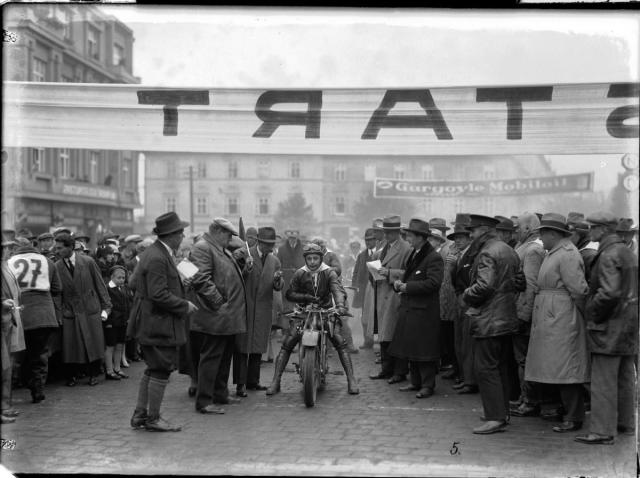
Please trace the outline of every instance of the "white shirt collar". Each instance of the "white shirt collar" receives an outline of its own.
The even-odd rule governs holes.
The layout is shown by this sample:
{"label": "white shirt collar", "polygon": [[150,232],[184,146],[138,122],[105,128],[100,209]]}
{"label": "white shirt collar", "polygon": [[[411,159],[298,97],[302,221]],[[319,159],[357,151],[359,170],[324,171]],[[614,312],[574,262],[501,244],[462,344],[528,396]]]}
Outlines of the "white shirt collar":
{"label": "white shirt collar", "polygon": [[75,267],[76,258],[76,254],[74,251],[71,256],[68,259],[71,264]]}
{"label": "white shirt collar", "polygon": [[112,288],[116,288],[117,287],[115,283],[111,280],[110,280],[108,284],[108,287]]}

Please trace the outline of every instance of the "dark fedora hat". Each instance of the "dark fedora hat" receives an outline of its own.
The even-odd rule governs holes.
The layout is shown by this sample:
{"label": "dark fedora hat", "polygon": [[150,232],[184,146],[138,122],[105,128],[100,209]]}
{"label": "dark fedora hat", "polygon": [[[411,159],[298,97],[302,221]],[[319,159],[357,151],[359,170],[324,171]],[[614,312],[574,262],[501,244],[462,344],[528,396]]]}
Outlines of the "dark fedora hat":
{"label": "dark fedora hat", "polygon": [[585,218],[584,214],[579,212],[578,212],[573,211],[568,213],[567,220],[567,224],[572,225],[574,225],[581,222],[584,222]]}
{"label": "dark fedora hat", "polygon": [[466,228],[471,229],[478,227],[485,226],[489,227],[494,228],[499,224],[499,220],[489,216],[480,215],[474,214],[470,214],[470,222]]}
{"label": "dark fedora hat", "polygon": [[618,217],[607,211],[599,211],[589,215],[586,219],[590,224],[595,225],[603,226],[616,227],[619,221]]}
{"label": "dark fedora hat", "polygon": [[383,218],[382,223],[382,230],[401,230],[401,219],[399,215],[391,215]]}
{"label": "dark fedora hat", "polygon": [[266,227],[260,227],[257,232],[257,240],[260,242],[275,244],[276,242],[276,233],[274,228],[268,226]]}
{"label": "dark fedora hat", "polygon": [[542,216],[539,227],[534,230],[539,231],[543,229],[548,229],[555,230],[562,233],[566,235],[571,235],[572,231],[570,230],[565,217],[559,214],[555,213],[547,213]]}
{"label": "dark fedora hat", "polygon": [[434,218],[429,219],[428,223],[430,227],[431,228],[438,229],[442,231],[443,233],[451,228],[446,225],[446,223],[445,219],[436,217]]}
{"label": "dark fedora hat", "polygon": [[163,214],[155,219],[156,227],[151,231],[158,236],[170,234],[184,229],[189,226],[189,222],[182,221],[175,212],[171,211]]}
{"label": "dark fedora hat", "polygon": [[365,240],[371,239],[375,239],[375,233],[374,235],[375,229],[371,228],[367,228],[365,232],[364,237]]}
{"label": "dark fedora hat", "polygon": [[457,213],[454,222],[450,223],[455,226],[459,224],[462,225],[468,225],[471,221],[469,213]]}
{"label": "dark fedora hat", "polygon": [[245,234],[247,238],[257,238],[258,236],[258,232],[255,227],[250,227],[246,229],[246,234]]}
{"label": "dark fedora hat", "polygon": [[515,231],[516,228],[514,222],[510,219],[506,217],[502,216],[496,216],[496,217],[500,222],[496,225],[496,229],[499,230],[507,231],[511,232]]}
{"label": "dark fedora hat", "polygon": [[470,230],[463,224],[455,224],[454,226],[454,230],[450,234],[445,237],[450,240],[454,240],[456,235],[464,235],[469,236],[470,234]]}
{"label": "dark fedora hat", "polygon": [[413,218],[409,221],[409,225],[405,228],[403,228],[403,231],[410,232],[427,237],[431,234],[431,230],[427,221],[417,218]]}
{"label": "dark fedora hat", "polygon": [[382,230],[382,228],[383,220],[380,218],[375,218],[372,222],[372,228],[375,230]]}

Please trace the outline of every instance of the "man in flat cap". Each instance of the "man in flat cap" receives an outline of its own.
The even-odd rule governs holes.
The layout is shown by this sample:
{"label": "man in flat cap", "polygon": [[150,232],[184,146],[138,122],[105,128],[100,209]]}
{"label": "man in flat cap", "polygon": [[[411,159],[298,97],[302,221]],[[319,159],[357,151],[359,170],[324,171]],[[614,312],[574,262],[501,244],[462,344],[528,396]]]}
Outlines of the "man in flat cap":
{"label": "man in flat cap", "polygon": [[37,236],[38,248],[39,252],[50,260],[56,262],[57,258],[53,249],[54,242],[54,238],[53,234],[49,233],[44,233]]}
{"label": "man in flat cap", "polygon": [[372,261],[376,245],[376,240],[373,228],[370,228],[365,231],[364,239],[365,243],[365,249],[358,254],[354,268],[352,278],[352,286],[356,288],[352,304],[353,309],[361,308],[361,322],[363,330],[364,344],[359,348],[366,349],[372,349],[374,341],[373,322],[374,305],[373,288],[373,280],[367,268],[366,263]]}
{"label": "man in flat cap", "polygon": [[204,299],[202,308],[191,317],[190,334],[190,342],[194,372],[197,377],[197,387],[195,408],[197,412],[205,414],[222,414],[225,410],[215,405],[237,403],[240,399],[229,396],[228,383],[236,335],[247,332],[247,316],[245,284],[242,271],[228,248],[233,236],[238,236],[238,232],[229,220],[217,216],[210,225],[208,230],[192,249],[190,258],[204,277],[203,283],[198,290],[198,296]]}
{"label": "man in flat cap", "polygon": [[615,232],[619,219],[609,212],[597,212],[588,216],[591,240],[599,242],[598,253],[592,265],[590,288],[587,300],[586,313],[589,348],[591,352],[591,417],[589,434],[576,437],[576,441],[589,444],[612,444],[617,433],[634,434],[635,391],[635,362],[638,352],[638,259]]}
{"label": "man in flat cap", "polygon": [[171,372],[177,368],[178,354],[178,347],[186,343],[185,317],[197,310],[196,305],[185,298],[185,290],[178,270],[174,262],[175,254],[184,238],[184,228],[190,224],[181,220],[175,212],[168,212],[156,218],[153,232],[158,238],[142,255],[136,268],[134,310],[138,308],[138,312],[128,330],[138,340],[147,366],[140,381],[136,407],[130,423],[133,428],[144,428],[149,431],[168,432],[180,431],[181,427],[172,424],[160,416],[161,405]]}
{"label": "man in flat cap", "polygon": [[254,227],[250,227],[246,229],[246,234],[245,234],[248,247],[251,248],[255,246],[257,244],[258,240],[257,235],[258,237],[258,232],[256,228]]}
{"label": "man in flat cap", "polygon": [[517,331],[517,317],[515,305],[516,290],[514,284],[519,268],[519,258],[513,249],[498,238],[495,228],[499,221],[492,217],[471,214],[469,226],[474,247],[478,252],[473,261],[471,272],[470,286],[463,292],[463,299],[469,307],[466,312],[470,325],[470,332],[474,339],[475,373],[483,405],[485,421],[481,426],[474,428],[473,433],[480,434],[489,434],[505,430],[509,408],[508,362],[511,346],[511,335]]}

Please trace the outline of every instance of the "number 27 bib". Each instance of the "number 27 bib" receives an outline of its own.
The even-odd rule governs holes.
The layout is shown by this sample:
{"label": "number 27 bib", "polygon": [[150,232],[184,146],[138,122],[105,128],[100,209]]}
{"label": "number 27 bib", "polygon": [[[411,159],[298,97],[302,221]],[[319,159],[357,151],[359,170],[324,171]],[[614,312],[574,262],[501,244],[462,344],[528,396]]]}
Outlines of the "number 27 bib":
{"label": "number 27 bib", "polygon": [[50,291],[49,270],[49,263],[43,255],[35,253],[25,253],[12,256],[8,261],[9,268],[16,278],[21,291],[31,290]]}

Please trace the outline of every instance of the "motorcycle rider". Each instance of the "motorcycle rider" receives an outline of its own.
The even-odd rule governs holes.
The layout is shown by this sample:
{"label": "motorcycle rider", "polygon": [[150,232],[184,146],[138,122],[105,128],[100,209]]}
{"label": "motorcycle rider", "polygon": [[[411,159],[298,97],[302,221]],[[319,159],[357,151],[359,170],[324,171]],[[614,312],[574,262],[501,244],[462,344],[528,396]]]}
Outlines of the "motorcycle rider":
{"label": "motorcycle rider", "polygon": [[[346,301],[347,295],[335,271],[322,262],[324,254],[322,248],[316,244],[311,243],[303,246],[303,254],[306,265],[298,269],[293,276],[285,296],[289,301],[305,306],[312,303],[317,304],[323,308],[330,308],[332,304],[332,297],[339,315],[347,313]],[[275,361],[275,370],[273,380],[266,392],[268,396],[279,392],[281,377],[292,351],[302,338],[302,331],[296,328],[290,328],[283,341],[281,349]],[[338,330],[334,328],[333,334],[328,337],[338,354],[339,358],[347,377],[349,394],[359,394],[350,356],[347,352],[345,339],[339,334]]]}

